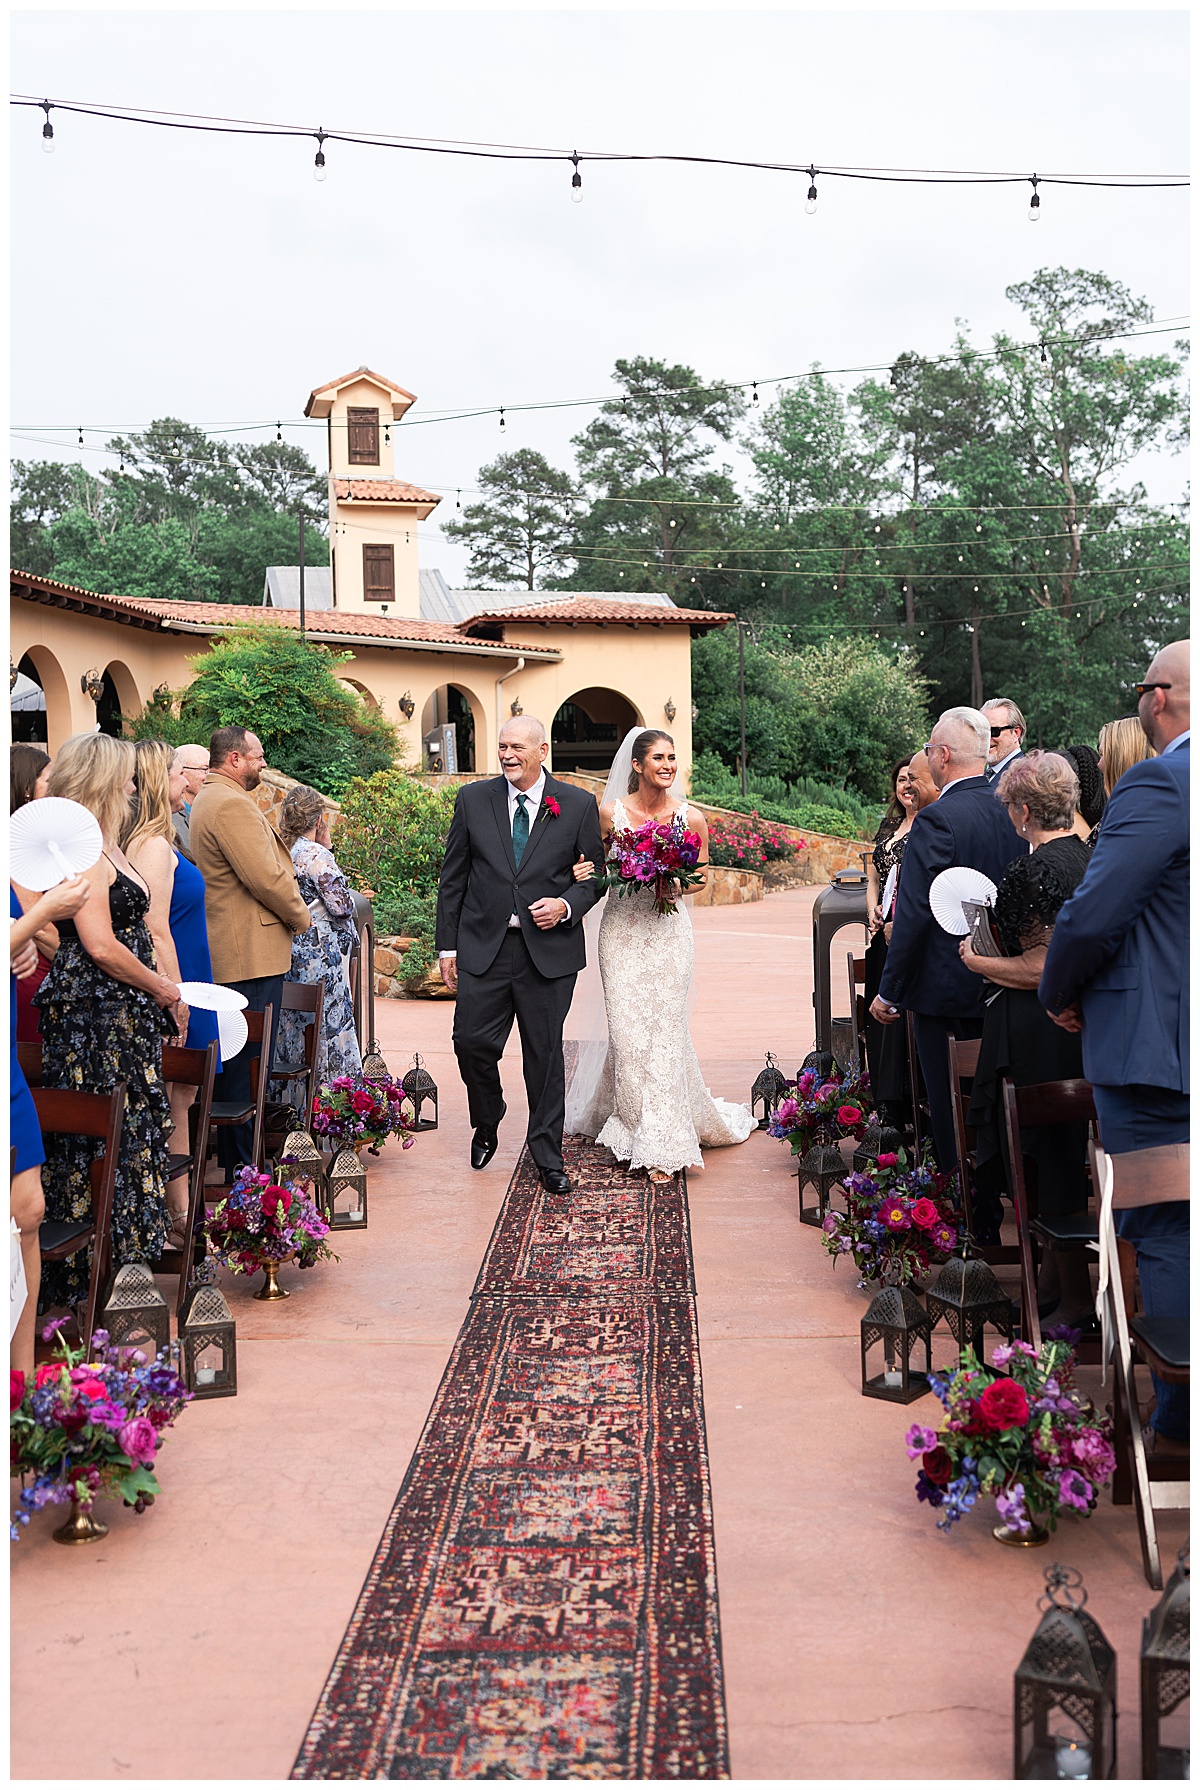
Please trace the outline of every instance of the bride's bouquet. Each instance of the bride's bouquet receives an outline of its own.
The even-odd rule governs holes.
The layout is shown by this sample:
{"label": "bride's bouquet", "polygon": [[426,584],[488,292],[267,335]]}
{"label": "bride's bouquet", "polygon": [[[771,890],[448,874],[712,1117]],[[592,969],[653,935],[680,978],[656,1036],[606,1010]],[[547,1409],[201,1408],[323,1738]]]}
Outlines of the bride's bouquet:
{"label": "bride's bouquet", "polygon": [[615,829],[611,837],[607,869],[601,880],[604,887],[622,895],[644,888],[653,887],[656,911],[661,915],[675,914],[678,898],[690,888],[703,884],[704,876],[697,868],[701,846],[700,836],[686,828],[680,812],[669,822],[648,821],[638,828]]}

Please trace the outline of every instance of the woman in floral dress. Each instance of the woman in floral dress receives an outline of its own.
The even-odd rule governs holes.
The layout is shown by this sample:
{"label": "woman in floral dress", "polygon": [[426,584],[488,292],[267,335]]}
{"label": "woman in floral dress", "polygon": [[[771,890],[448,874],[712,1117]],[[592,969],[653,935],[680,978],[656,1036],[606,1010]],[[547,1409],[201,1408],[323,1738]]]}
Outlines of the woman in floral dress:
{"label": "woman in floral dress", "polygon": [[[59,949],[33,1001],[41,1016],[44,1085],[106,1095],[123,1080],[126,1091],[111,1228],[113,1266],[154,1261],[162,1254],[167,1226],[166,1175],[171,1118],[168,1094],[162,1076],[162,1044],[187,1023],[178,985],[158,972],[146,918],[150,903],[149,890],[117,844],[133,792],[134,746],[100,733],[69,738],[53,762],[48,794],[78,801],[97,818],[103,837],[103,854],[85,874],[92,896],[73,918],[59,921]],[[90,1166],[100,1147],[95,1139],[54,1134],[47,1138],[43,1180],[47,1218],[66,1221],[84,1218],[91,1209]],[[41,1308],[71,1306],[86,1294],[86,1251],[60,1262],[45,1264]]]}
{"label": "woman in floral dress", "polygon": [[[307,932],[294,935],[291,967],[285,980],[304,984],[325,980],[323,1010],[318,1051],[317,1086],[328,1085],[336,1075],[360,1075],[362,1063],[345,963],[354,941],[353,900],[349,884],[332,853],[326,800],[317,790],[297,784],[284,799],[280,829],[291,855],[302,897],[308,905],[313,923]],[[279,1017],[276,1054],[280,1062],[302,1061],[306,1015],[285,1011]],[[299,1108],[303,1100],[303,1083],[274,1084],[269,1094]]]}

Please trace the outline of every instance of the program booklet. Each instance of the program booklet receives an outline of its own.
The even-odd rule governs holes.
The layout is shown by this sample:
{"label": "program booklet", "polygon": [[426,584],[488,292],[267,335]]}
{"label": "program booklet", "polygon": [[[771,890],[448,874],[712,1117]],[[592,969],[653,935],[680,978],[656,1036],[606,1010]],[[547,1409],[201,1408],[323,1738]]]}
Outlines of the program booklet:
{"label": "program booklet", "polygon": [[964,916],[968,924],[971,950],[980,957],[998,958],[1007,956],[994,928],[990,903],[964,899],[962,906]]}

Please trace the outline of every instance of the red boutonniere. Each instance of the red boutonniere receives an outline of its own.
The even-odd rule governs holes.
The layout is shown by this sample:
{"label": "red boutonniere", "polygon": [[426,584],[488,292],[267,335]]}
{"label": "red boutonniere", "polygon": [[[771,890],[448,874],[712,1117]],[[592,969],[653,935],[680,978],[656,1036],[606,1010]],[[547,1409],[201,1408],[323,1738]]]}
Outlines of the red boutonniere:
{"label": "red boutonniere", "polygon": [[561,810],[558,801],[552,796],[546,796],[544,804],[545,808],[550,815],[556,818],[560,816]]}

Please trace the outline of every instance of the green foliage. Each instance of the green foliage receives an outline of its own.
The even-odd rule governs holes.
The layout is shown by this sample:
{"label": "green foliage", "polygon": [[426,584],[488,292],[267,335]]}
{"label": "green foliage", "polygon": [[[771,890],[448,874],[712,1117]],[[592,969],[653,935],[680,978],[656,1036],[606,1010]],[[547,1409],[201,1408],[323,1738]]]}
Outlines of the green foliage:
{"label": "green foliage", "polygon": [[252,729],[262,741],[269,765],[338,799],[352,779],[377,772],[393,763],[399,746],[392,725],[338,680],[336,669],[354,656],[335,653],[278,624],[267,623],[241,629],[216,641],[211,650],[192,661],[198,673],[182,697],[181,718],[190,738],[201,738],[216,727],[236,724]]}
{"label": "green foliage", "polygon": [[403,954],[403,979],[412,985],[433,965],[437,886],[457,793],[456,786],[436,788],[418,780],[404,770],[395,768],[352,781],[340,799],[342,810],[334,843],[339,863],[372,900],[377,934],[409,935],[418,941]]}
{"label": "green foliage", "polygon": [[124,734],[133,740],[150,739],[164,740],[173,746],[195,743],[194,724],[187,721],[177,712],[172,697],[168,695],[164,698],[152,698],[140,715],[133,717],[122,717]]}
{"label": "green foliage", "polygon": [[693,762],[691,793],[698,801],[738,813],[841,838],[873,838],[881,815],[880,807],[861,802],[853,790],[844,790],[803,777],[790,784],[779,776],[749,775],[747,796],[742,795],[737,775],[713,753],[700,753]]}
{"label": "green foliage", "polygon": [[573,478],[553,468],[540,453],[526,449],[502,455],[478,472],[484,501],[468,505],[461,520],[451,518],[442,525],[446,537],[469,545],[468,581],[471,586],[489,588],[517,583],[532,590],[547,577],[566,569],[575,535],[578,506]]}

